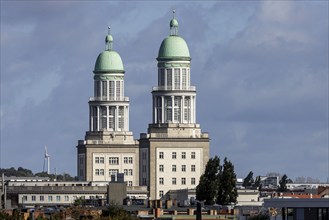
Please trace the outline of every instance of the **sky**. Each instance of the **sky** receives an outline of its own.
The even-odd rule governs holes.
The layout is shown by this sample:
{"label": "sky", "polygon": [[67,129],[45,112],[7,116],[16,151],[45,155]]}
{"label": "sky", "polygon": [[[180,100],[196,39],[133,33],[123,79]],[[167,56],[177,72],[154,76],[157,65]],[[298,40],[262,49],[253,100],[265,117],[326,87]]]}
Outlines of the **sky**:
{"label": "sky", "polygon": [[125,96],[130,97],[130,128],[137,140],[152,121],[152,103],[151,90],[157,83],[157,64],[156,59],[161,42],[169,33],[169,23],[174,9],[179,23],[179,33],[187,42],[191,56],[191,84],[197,87],[197,121],[201,126],[203,132],[208,132],[211,139],[210,156],[219,155],[222,161],[226,157],[234,164],[237,177],[244,178],[251,170],[255,175],[265,175],[271,172],[285,174],[293,180],[299,176],[310,177],[325,182],[329,176],[328,113],[328,1],[124,1],[1,1],[1,88],[1,147],[0,168],[23,167],[39,173],[43,170],[45,144],[51,157],[51,172],[76,174],[77,142],[83,139],[88,128],[88,100],[93,94],[93,70],[97,56],[105,49],[105,38],[109,25],[114,39],[113,48],[121,55],[125,70]]}

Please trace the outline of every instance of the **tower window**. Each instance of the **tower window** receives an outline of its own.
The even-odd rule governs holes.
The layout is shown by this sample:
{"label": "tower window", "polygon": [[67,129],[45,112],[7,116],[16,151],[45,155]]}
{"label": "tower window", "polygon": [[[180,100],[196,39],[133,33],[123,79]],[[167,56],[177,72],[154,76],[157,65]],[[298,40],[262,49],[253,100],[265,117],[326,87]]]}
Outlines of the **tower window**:
{"label": "tower window", "polygon": [[105,99],[107,95],[107,81],[102,81],[102,95]]}
{"label": "tower window", "polygon": [[191,152],[191,159],[195,159],[196,157],[196,153],[195,152]]}
{"label": "tower window", "polygon": [[184,69],[186,68],[182,69],[182,89],[186,89],[186,82],[187,84],[186,79],[186,69]]}
{"label": "tower window", "polygon": [[172,89],[172,70],[171,69],[167,69],[167,89]]}
{"label": "tower window", "polygon": [[178,69],[174,69],[174,89],[180,89],[180,70]]}
{"label": "tower window", "polygon": [[195,185],[196,181],[195,178],[191,178],[191,185]]}
{"label": "tower window", "polygon": [[159,159],[164,159],[164,152],[159,152]]}
{"label": "tower window", "polygon": [[172,159],[176,159],[176,152],[172,152]]}
{"label": "tower window", "polygon": [[114,117],[115,111],[115,107],[109,107],[109,123],[108,121],[109,125],[109,128],[113,130],[115,125],[115,121]]}
{"label": "tower window", "polygon": [[159,165],[159,172],[164,172],[164,165]]}
{"label": "tower window", "polygon": [[159,73],[158,80],[159,78],[158,85],[160,86],[164,86],[165,82],[165,78],[164,69],[159,69]]}
{"label": "tower window", "polygon": [[186,185],[186,178],[181,178],[181,183],[182,185]]}
{"label": "tower window", "polygon": [[113,100],[114,98],[114,90],[115,92],[114,88],[115,90],[114,86],[115,88],[114,81],[109,81],[109,94],[110,100]]}
{"label": "tower window", "polygon": [[196,168],[195,165],[191,165],[191,172],[195,172]]}
{"label": "tower window", "polygon": [[176,185],[176,178],[172,178],[172,185]]}
{"label": "tower window", "polygon": [[176,165],[172,165],[172,172],[176,172]]}
{"label": "tower window", "polygon": [[164,185],[164,178],[160,177],[159,179],[159,183],[160,185]]}
{"label": "tower window", "polygon": [[121,85],[120,81],[116,81],[116,98],[119,99],[121,98]]}
{"label": "tower window", "polygon": [[164,194],[164,191],[160,190],[159,193],[159,197],[162,198]]}
{"label": "tower window", "polygon": [[181,157],[182,159],[186,159],[186,152],[182,152]]}
{"label": "tower window", "polygon": [[186,165],[182,165],[181,169],[182,167],[181,171],[182,169],[182,172],[186,172]]}

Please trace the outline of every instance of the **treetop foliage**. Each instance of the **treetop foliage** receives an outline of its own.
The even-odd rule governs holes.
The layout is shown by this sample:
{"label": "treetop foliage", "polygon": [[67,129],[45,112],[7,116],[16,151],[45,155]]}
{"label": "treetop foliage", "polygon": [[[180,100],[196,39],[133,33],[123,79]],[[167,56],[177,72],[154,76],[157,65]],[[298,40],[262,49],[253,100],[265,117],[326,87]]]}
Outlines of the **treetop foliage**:
{"label": "treetop foliage", "polygon": [[9,168],[0,169],[0,175],[4,174],[5,176],[10,177],[14,176],[15,177],[48,177],[52,180],[57,179],[55,180],[62,181],[73,181],[78,179],[75,177],[70,176],[70,174],[66,173],[60,174],[54,175],[56,174],[48,174],[45,172],[39,172],[34,174],[31,170],[20,167],[19,166],[17,170],[13,167]]}
{"label": "treetop foliage", "polygon": [[234,167],[232,163],[225,158],[222,167],[220,164],[220,160],[218,156],[213,157],[215,158],[210,158],[206,166],[205,172],[201,175],[200,179],[199,184],[196,189],[196,194],[197,200],[201,201],[205,201],[205,204],[212,205],[216,203],[226,205],[236,202],[237,195],[236,184],[236,175],[234,171]]}

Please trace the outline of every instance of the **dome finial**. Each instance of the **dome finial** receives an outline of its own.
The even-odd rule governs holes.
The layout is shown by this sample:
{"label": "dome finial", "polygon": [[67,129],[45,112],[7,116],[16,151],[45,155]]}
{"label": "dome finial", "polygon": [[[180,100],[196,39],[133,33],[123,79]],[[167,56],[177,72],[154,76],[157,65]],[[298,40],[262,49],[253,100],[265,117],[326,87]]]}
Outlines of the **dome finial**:
{"label": "dome finial", "polygon": [[171,19],[170,24],[170,35],[178,35],[178,22],[175,17],[175,10],[173,10],[173,19]]}
{"label": "dome finial", "polygon": [[108,34],[105,39],[106,44],[106,48],[105,49],[109,51],[113,50],[112,49],[112,45],[113,39],[112,35],[110,35],[110,26],[108,26]]}
{"label": "dome finial", "polygon": [[173,10],[173,19],[175,19],[175,10]]}

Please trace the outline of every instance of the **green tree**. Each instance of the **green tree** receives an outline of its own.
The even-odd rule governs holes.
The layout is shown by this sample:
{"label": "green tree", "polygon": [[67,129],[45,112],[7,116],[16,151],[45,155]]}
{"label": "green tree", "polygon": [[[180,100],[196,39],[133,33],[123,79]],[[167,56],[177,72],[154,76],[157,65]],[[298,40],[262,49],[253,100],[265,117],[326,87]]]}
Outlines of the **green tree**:
{"label": "green tree", "polygon": [[209,205],[213,205],[215,202],[216,197],[218,190],[218,175],[221,169],[220,166],[220,160],[218,156],[213,157],[215,158],[210,158],[206,166],[204,174],[201,175],[199,183],[197,187],[196,188],[196,199],[200,201],[205,201],[205,204]]}
{"label": "green tree", "polygon": [[261,180],[260,176],[257,176],[254,183],[254,187],[258,188],[258,190],[261,190],[262,186],[261,184]]}
{"label": "green tree", "polygon": [[216,201],[219,204],[224,205],[228,205],[232,203],[236,203],[237,198],[236,179],[236,175],[234,169],[234,165],[225,157],[223,165],[222,170],[223,171],[219,172],[218,179],[219,183],[218,185],[218,189]]}
{"label": "green tree", "polygon": [[289,181],[287,176],[288,175],[284,174],[279,182],[279,186],[277,191],[280,192],[284,192],[288,191],[287,186],[288,181]]}
{"label": "green tree", "polygon": [[242,186],[246,187],[244,188],[248,188],[250,187],[254,184],[253,173],[251,170],[248,175],[244,178]]}

